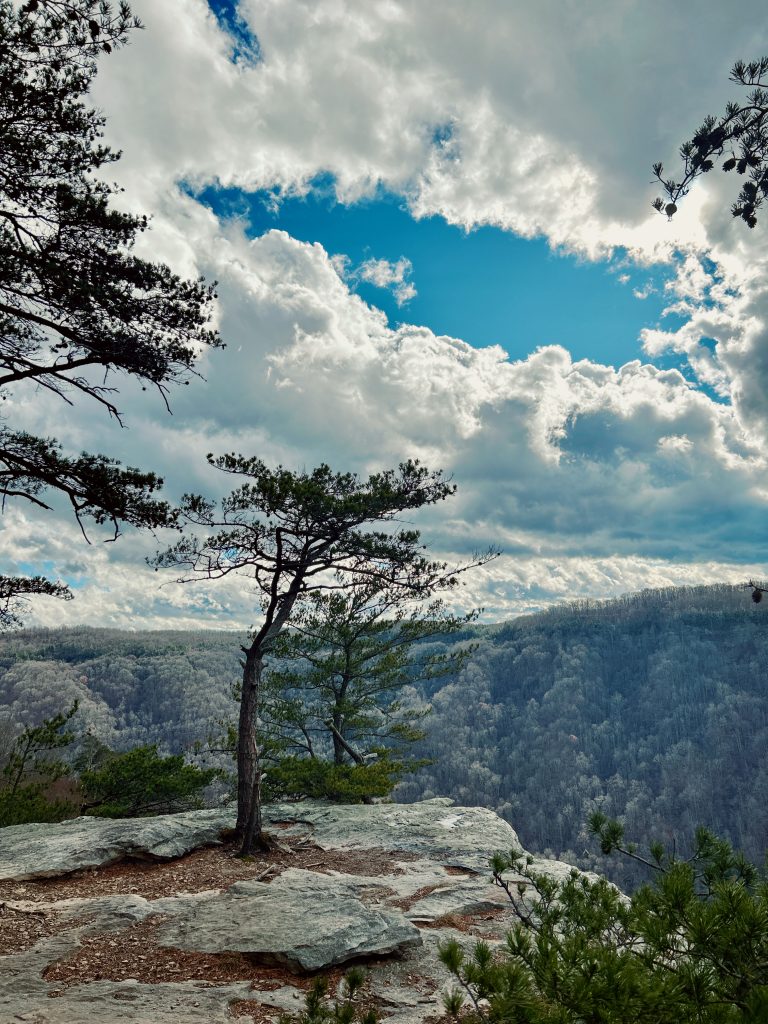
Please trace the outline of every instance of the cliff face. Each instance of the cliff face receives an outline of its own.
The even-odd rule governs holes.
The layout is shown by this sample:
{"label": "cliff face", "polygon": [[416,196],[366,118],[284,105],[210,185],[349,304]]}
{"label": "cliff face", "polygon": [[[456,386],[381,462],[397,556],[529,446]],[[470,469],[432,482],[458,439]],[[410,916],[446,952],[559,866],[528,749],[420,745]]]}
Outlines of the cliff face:
{"label": "cliff face", "polygon": [[[521,848],[513,827],[487,809],[458,807],[441,798],[410,805],[338,806],[308,804],[272,806],[267,815],[271,834],[279,840],[276,850],[262,858],[239,860],[225,838],[234,821],[227,812],[207,811],[123,821],[80,818],[59,824],[15,826],[0,832],[0,1019],[49,1024],[138,1024],[211,1024],[236,1018],[264,1022],[301,1009],[309,977],[319,971],[330,971],[331,989],[351,963],[363,963],[370,971],[364,997],[385,1021],[413,1024],[442,1016],[441,990],[449,979],[436,954],[438,941],[452,936],[469,945],[477,938],[500,939],[513,920],[503,892],[491,885],[487,861],[492,852]],[[562,877],[571,867],[557,861],[536,860],[536,870]]]}

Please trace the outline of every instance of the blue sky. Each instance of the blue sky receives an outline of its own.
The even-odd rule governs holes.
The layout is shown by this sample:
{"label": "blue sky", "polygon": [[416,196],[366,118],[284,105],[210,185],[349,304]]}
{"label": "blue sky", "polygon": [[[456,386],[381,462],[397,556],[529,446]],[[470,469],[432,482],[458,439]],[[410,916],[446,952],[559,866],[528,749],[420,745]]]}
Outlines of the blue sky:
{"label": "blue sky", "polygon": [[[362,3],[346,0],[133,0],[146,29],[101,63],[92,98],[106,116],[107,142],[124,155],[109,169],[130,207],[152,217],[136,248],[186,277],[202,274],[220,283],[216,316],[227,348],[203,358],[200,377],[170,394],[171,416],[157,396],[115,379],[126,430],[81,401],[66,409],[20,392],[10,406],[18,429],[60,438],[66,451],[98,450],[164,476],[170,501],[190,489],[216,497],[227,487],[205,462],[205,452],[237,451],[297,469],[327,464],[365,474],[413,456],[454,476],[456,497],[417,518],[430,551],[450,561],[490,542],[503,549],[503,557],[466,580],[461,607],[483,606],[490,622],[570,598],[603,598],[645,588],[768,576],[768,249],[762,222],[752,233],[731,218],[734,176],[711,174],[695,186],[671,222],[653,212],[650,164],[661,158],[673,174],[680,142],[733,95],[727,72],[734,61],[768,52],[768,15],[762,0],[743,0],[737,20],[722,2],[702,0],[696,16],[663,0],[510,3],[506,0]],[[10,570],[39,566],[78,583],[76,601],[41,608],[41,622],[186,628],[249,626],[257,613],[247,583],[233,578],[218,588],[176,589],[144,563],[163,539],[128,530],[115,544],[85,543],[64,510],[49,514],[14,506],[5,511],[0,549]]]}
{"label": "blue sky", "polygon": [[256,64],[261,58],[260,48],[257,36],[250,29],[246,20],[239,11],[238,0],[208,0],[208,6],[215,16],[220,27],[231,40],[232,46],[231,60],[237,64]]}
{"label": "blue sky", "polygon": [[[662,312],[669,303],[663,284],[674,276],[670,266],[639,267],[629,263],[621,250],[610,260],[594,262],[552,249],[545,238],[525,239],[491,225],[467,230],[448,223],[438,215],[415,220],[404,197],[384,192],[346,206],[337,200],[332,180],[322,177],[313,182],[306,196],[282,198],[271,190],[252,192],[212,185],[192,194],[221,218],[245,218],[250,238],[276,227],[305,242],[322,244],[328,253],[348,256],[354,268],[369,259],[409,260],[412,266],[411,279],[418,294],[401,306],[390,290],[363,281],[353,281],[353,288],[367,301],[386,312],[391,327],[403,322],[427,325],[433,332],[460,338],[477,347],[499,343],[514,360],[524,358],[538,345],[563,344],[576,359],[586,358],[615,365],[643,357],[638,335],[643,327],[662,325]],[[652,289],[646,298],[636,298],[634,291]],[[682,365],[679,360],[666,358],[665,365]],[[664,327],[676,321],[666,317]]]}

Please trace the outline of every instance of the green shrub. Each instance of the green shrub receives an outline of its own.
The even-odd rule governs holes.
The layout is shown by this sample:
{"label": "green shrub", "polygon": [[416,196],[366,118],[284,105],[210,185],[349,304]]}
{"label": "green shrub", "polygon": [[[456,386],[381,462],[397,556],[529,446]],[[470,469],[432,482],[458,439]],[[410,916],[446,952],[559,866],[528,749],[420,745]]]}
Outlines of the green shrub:
{"label": "green shrub", "polygon": [[653,883],[640,888],[630,900],[604,879],[592,879],[574,870],[565,881],[556,881],[531,870],[531,858],[497,856],[492,860],[493,880],[506,891],[518,920],[501,951],[479,942],[469,956],[455,940],[440,945],[440,957],[458,984],[444,1000],[448,1013],[464,1022],[487,1021],[520,1024],[756,1024],[768,1021],[768,881],[725,841],[700,828],[692,858],[682,861],[655,844],[648,857],[640,857],[633,846],[623,847],[623,828],[597,814],[590,823],[606,854],[616,850],[641,860],[657,873]]}
{"label": "green shrub", "polygon": [[323,977],[315,978],[305,1000],[305,1010],[297,1016],[289,1015],[282,1015],[278,1024],[377,1024],[378,1018],[375,1011],[362,1007],[359,1002],[360,992],[366,982],[366,975],[361,968],[352,968],[344,978],[340,997],[332,1000],[328,1000],[328,986],[327,979]]}
{"label": "green shrub", "polygon": [[51,785],[69,773],[68,766],[52,756],[52,752],[69,745],[75,736],[66,728],[78,710],[76,701],[68,710],[45,720],[38,726],[27,726],[12,742],[0,775],[0,827],[37,822],[59,821],[77,813],[77,806],[73,801],[50,796]]}
{"label": "green shrub", "polygon": [[314,758],[305,758],[290,756],[283,758],[267,771],[264,781],[264,792],[268,800],[313,798],[342,803],[359,803],[374,797],[385,797],[390,794],[404,768],[400,763],[391,761],[385,756],[366,764],[339,764]]}
{"label": "green shrub", "polygon": [[78,811],[78,805],[69,799],[51,799],[47,791],[48,782],[37,782],[18,786],[14,792],[9,789],[0,791],[0,827],[39,822],[57,822],[76,815]]}
{"label": "green shrub", "polygon": [[185,764],[183,755],[163,757],[158,754],[156,744],[134,748],[126,753],[113,754],[102,766],[82,773],[80,782],[85,800],[84,811],[89,814],[116,818],[168,813],[202,806],[201,792],[218,774],[217,769],[201,769],[193,765]]}

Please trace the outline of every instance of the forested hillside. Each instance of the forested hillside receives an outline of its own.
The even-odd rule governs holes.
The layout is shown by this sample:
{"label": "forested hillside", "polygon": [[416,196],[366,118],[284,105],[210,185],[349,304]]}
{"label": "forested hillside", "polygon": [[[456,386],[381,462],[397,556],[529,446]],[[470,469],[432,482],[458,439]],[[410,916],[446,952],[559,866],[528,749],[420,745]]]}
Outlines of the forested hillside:
{"label": "forested hillside", "polygon": [[217,728],[217,720],[233,715],[232,685],[240,679],[238,635],[221,632],[128,632],[83,627],[57,630],[29,630],[0,636],[0,715],[16,725],[36,724],[71,705],[75,699],[80,703],[77,722],[81,731],[87,731],[115,750],[126,750],[139,744],[158,743],[166,752],[182,752]]}
{"label": "forested hillside", "polygon": [[[626,821],[628,837],[683,842],[698,824],[708,825],[741,846],[751,858],[761,863],[768,847],[768,606],[752,604],[748,590],[723,586],[645,592],[601,605],[574,603],[503,625],[484,641],[462,675],[434,695],[429,737],[419,751],[435,758],[434,764],[400,787],[403,799],[446,793],[465,803],[484,803],[511,820],[527,848],[554,853],[585,866],[605,868],[584,834],[583,825],[594,806]],[[627,863],[616,866],[612,876],[627,886],[644,875]]]}
{"label": "forested hillside", "polygon": [[[429,732],[416,751],[434,759],[433,764],[400,784],[396,795],[405,801],[439,794],[496,809],[514,825],[526,847],[605,869],[583,833],[584,822],[595,805],[625,820],[630,837],[683,841],[699,823],[729,837],[754,860],[761,861],[768,845],[768,602],[754,606],[747,590],[725,586],[648,592],[600,605],[573,603],[502,625],[472,629],[478,646],[458,678],[415,684],[433,703],[433,713],[425,722]],[[80,725],[117,750],[156,741],[168,752],[182,751],[217,727],[217,719],[234,716],[231,687],[239,678],[237,633],[134,633],[80,628],[54,631],[32,630],[0,637],[0,713],[15,723],[36,722],[80,699]],[[627,886],[641,876],[623,863],[612,876]]]}

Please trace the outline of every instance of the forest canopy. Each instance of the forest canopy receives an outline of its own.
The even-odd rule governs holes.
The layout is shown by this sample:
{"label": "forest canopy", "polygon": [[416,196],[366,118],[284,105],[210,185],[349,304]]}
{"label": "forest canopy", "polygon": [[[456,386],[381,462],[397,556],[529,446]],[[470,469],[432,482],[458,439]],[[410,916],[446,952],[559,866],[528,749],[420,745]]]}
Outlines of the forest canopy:
{"label": "forest canopy", "polygon": [[[490,806],[513,824],[526,848],[559,856],[585,867],[605,869],[588,844],[583,826],[595,808],[624,820],[629,834],[640,837],[689,837],[698,825],[708,826],[759,863],[768,844],[763,810],[768,797],[768,701],[763,678],[768,656],[767,603],[754,604],[745,588],[722,586],[645,592],[602,604],[577,602],[490,628],[471,624],[448,640],[425,641],[422,654],[437,655],[473,641],[478,645],[457,676],[425,680],[416,671],[399,696],[418,710],[431,703],[433,713],[420,721],[428,736],[412,746],[413,755],[435,761],[399,784],[395,797],[406,801],[446,794],[464,804]],[[82,719],[101,740],[118,751],[156,742],[165,753],[180,753],[217,728],[217,720],[234,714],[231,689],[241,677],[235,633],[126,632],[80,628],[67,630],[28,630],[0,638],[0,701],[15,724],[37,723],[79,699]],[[629,863],[616,863],[612,878],[630,888],[644,876]]]}

